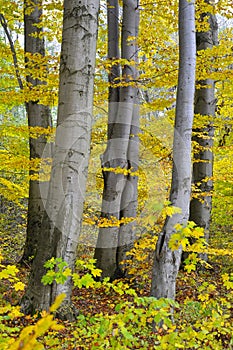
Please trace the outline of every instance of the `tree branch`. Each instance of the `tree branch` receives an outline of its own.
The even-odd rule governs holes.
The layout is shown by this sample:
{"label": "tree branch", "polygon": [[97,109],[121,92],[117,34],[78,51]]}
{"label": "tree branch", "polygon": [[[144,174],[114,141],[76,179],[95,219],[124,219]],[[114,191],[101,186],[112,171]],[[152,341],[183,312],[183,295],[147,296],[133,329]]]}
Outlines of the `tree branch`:
{"label": "tree branch", "polygon": [[0,21],[5,33],[7,37],[9,42],[12,55],[13,59],[14,66],[15,68],[16,76],[20,89],[23,90],[23,84],[22,80],[20,76],[18,63],[17,56],[13,41],[9,31],[7,23],[5,18],[3,14],[0,14]]}

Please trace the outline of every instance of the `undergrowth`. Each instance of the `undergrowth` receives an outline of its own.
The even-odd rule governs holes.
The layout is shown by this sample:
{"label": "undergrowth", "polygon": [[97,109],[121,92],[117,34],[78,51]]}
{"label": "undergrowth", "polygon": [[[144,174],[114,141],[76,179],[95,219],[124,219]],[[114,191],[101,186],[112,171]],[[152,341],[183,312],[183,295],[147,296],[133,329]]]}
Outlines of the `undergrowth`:
{"label": "undergrowth", "polygon": [[177,287],[177,298],[176,302],[166,299],[157,300],[149,296],[149,277],[142,276],[141,281],[133,279],[130,281],[120,280],[110,283],[108,279],[98,283],[95,278],[100,272],[94,265],[94,260],[85,261],[81,259],[77,261],[77,271],[72,274],[65,262],[58,259],[52,259],[46,264],[48,271],[44,278],[42,283],[50,283],[55,280],[60,283],[70,274],[73,278],[74,282],[73,301],[79,312],[76,322],[71,323],[58,321],[52,316],[62,301],[63,296],[59,297],[49,311],[32,316],[26,316],[21,313],[18,304],[24,285],[22,281],[24,279],[23,272],[13,265],[1,265],[0,276],[2,297],[0,311],[0,346],[1,350],[10,349],[39,349],[120,349],[215,349],[231,349],[233,345],[233,274],[221,273],[220,267],[210,268],[202,271],[180,272]]}

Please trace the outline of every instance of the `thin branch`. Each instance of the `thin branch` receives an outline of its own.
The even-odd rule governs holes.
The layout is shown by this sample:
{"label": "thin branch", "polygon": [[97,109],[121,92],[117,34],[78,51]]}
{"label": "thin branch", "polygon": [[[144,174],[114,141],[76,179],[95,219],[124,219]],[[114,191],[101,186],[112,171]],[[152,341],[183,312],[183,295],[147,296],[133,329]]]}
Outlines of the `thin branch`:
{"label": "thin branch", "polygon": [[10,34],[6,20],[3,14],[0,14],[0,21],[5,33],[7,37],[9,42],[12,55],[15,69],[16,75],[16,76],[20,89],[23,90],[23,83],[21,77],[20,78],[19,68],[16,51],[14,45],[12,38]]}

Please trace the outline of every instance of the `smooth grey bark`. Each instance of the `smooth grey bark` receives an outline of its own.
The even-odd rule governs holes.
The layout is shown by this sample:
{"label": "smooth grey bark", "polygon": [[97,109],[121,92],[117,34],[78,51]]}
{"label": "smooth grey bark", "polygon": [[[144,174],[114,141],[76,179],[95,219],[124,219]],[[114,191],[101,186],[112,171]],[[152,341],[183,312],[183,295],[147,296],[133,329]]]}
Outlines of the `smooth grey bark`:
{"label": "smooth grey bark", "polygon": [[195,27],[195,9],[194,0],[189,1],[183,0],[179,0],[179,69],[177,93],[175,123],[173,147],[173,158],[172,181],[170,196],[171,205],[180,208],[182,213],[167,217],[162,231],[159,235],[156,247],[152,273],[152,278],[151,295],[157,298],[161,297],[175,299],[176,280],[180,264],[182,249],[181,245],[176,251],[169,248],[169,242],[171,237],[176,231],[174,227],[178,223],[185,226],[189,217],[189,207],[191,188],[191,138],[194,109],[195,74],[196,52]]}
{"label": "smooth grey bark", "polygon": [[[194,196],[190,203],[190,216],[189,220],[195,222],[197,226],[204,228],[205,236],[207,243],[209,239],[209,230],[211,217],[213,182],[213,143],[214,131],[213,118],[215,114],[216,107],[215,90],[215,82],[211,78],[197,82],[202,87],[195,90],[195,100],[194,113],[198,115],[198,123],[202,123],[200,116],[209,116],[208,121],[209,119],[208,125],[203,122],[203,126],[193,129],[193,140],[197,147],[194,147],[193,181],[194,187]],[[208,16],[209,28],[207,32],[196,32],[197,54],[201,50],[211,49],[214,46],[218,44],[218,26],[216,16],[205,12],[204,17]],[[207,255],[202,253],[201,257],[207,260]]]}
{"label": "smooth grey bark", "polygon": [[[108,229],[104,228],[100,228],[99,231],[97,244],[95,250],[94,258],[96,259],[96,266],[102,270],[102,277],[110,276],[112,277],[116,270],[116,257],[117,249],[118,227],[109,227]],[[107,18],[108,40],[108,60],[120,59],[119,40],[119,7],[118,0],[109,0],[107,3]],[[108,143],[110,142],[115,125],[114,121],[118,112],[119,94],[119,88],[115,85],[119,83],[120,73],[120,68],[119,64],[114,64],[110,70],[108,78],[110,86],[109,85],[108,108]],[[117,207],[119,207],[119,203],[116,204],[115,212],[111,212],[108,208],[108,204],[115,200],[114,199],[116,195],[115,189],[117,180],[123,176],[112,173],[109,173],[103,170],[104,183],[101,216],[111,220],[111,216],[115,216],[119,220],[119,213],[117,213]],[[106,167],[106,165],[101,158],[102,168]],[[105,243],[107,239],[108,244]]]}
{"label": "smooth grey bark", "polygon": [[[108,145],[101,159],[104,181],[104,185],[101,216],[111,221],[112,216],[119,221],[125,217],[135,218],[137,205],[137,176],[129,173],[125,174],[112,171],[106,171],[105,168],[119,168],[126,171],[131,170],[136,172],[138,164],[138,143],[139,115],[137,101],[137,88],[132,83],[127,86],[121,86],[120,89],[114,86],[114,82],[117,82],[120,74],[118,66],[113,66],[109,79],[111,86],[109,94]],[[119,263],[126,257],[125,253],[130,249],[134,239],[134,223],[125,224],[100,228],[94,257],[97,261],[97,267],[102,270],[102,277],[109,277],[112,279],[123,276],[124,272]],[[123,0],[123,7],[122,33],[121,52],[122,50],[121,58],[126,59],[130,62],[122,68],[122,85],[137,79],[137,72],[136,65],[129,61],[137,62],[137,46],[135,41],[128,41],[129,37],[137,37],[139,21],[138,1],[133,0]],[[108,55],[110,59],[119,57],[119,25],[118,20],[119,16],[118,1],[113,0],[108,2],[109,6],[108,11]]]}
{"label": "smooth grey bark", "polygon": [[54,155],[46,209],[43,219],[37,251],[33,263],[28,286],[22,301],[22,308],[24,312],[31,313],[36,309],[48,309],[58,294],[65,293],[66,297],[58,316],[70,320],[74,318],[71,301],[72,284],[70,278],[63,284],[43,285],[40,280],[45,273],[44,263],[52,257],[61,258],[67,262],[72,271],[75,263],[78,239],[80,234],[90,149],[90,139],[91,133],[94,77],[99,1],[95,0],[64,0],[64,11],[60,71],[58,118],[58,123],[56,133]]}
{"label": "smooth grey bark", "polygon": [[[28,263],[35,254],[42,219],[44,211],[44,200],[41,196],[40,186],[42,186],[38,180],[29,180],[29,193],[28,206],[27,225],[26,240],[23,255],[21,259],[21,263]],[[40,36],[43,30],[38,24],[40,23],[42,12],[42,0],[33,0],[30,3],[26,0],[24,2],[24,29],[25,51],[33,55],[37,53],[41,54],[41,56],[45,56],[45,46],[44,41]],[[47,128],[52,125],[52,121],[49,107],[38,103],[38,101],[30,101],[25,103],[29,127],[38,127]],[[0,14],[0,21],[10,44],[17,81],[20,89],[23,90],[24,87],[19,68],[16,51],[14,45],[6,20],[3,14]],[[47,143],[46,137],[43,135],[37,138],[31,138],[29,135],[29,143],[30,159],[41,158],[44,152],[45,147]],[[29,73],[26,77],[26,81],[29,86],[35,87],[43,83],[38,79],[34,79]],[[47,157],[51,157],[51,150],[47,146]],[[35,175],[34,171],[30,170],[30,175]],[[27,69],[27,64],[28,58],[25,61],[25,66]]]}
{"label": "smooth grey bark", "polygon": [[[123,89],[120,98],[120,102],[127,103],[131,103],[132,98],[134,99],[133,104],[133,110],[130,128],[128,149],[127,151],[128,169],[132,169],[133,172],[129,174],[122,194],[120,217],[123,218],[136,218],[138,202],[138,176],[132,173],[138,171],[139,155],[139,136],[138,138],[139,130],[139,92],[136,86],[132,86],[128,92]],[[135,62],[135,65],[138,61],[138,47],[136,41],[138,37],[139,23],[139,1],[132,1],[132,5],[128,7],[128,2],[123,3],[123,12],[124,10],[126,20],[122,27],[122,57]],[[135,238],[135,222],[134,220],[126,224],[120,226],[118,238],[117,261],[117,268],[125,274],[127,273],[127,257],[126,253],[132,249]],[[122,71],[123,77],[132,77],[136,81],[138,76],[138,72],[136,66],[129,66],[125,65]],[[136,40],[129,45],[128,39],[131,31]],[[131,6],[133,6],[135,13],[133,20],[128,22],[128,18],[130,18],[132,10]],[[125,261],[125,265],[120,264]]]}
{"label": "smooth grey bark", "polygon": [[[119,36],[119,5],[118,0],[108,0],[107,3],[107,18],[108,40],[108,59],[111,60],[120,59]],[[108,76],[108,80],[110,85],[109,87],[108,106],[108,120],[109,118],[108,127],[108,139],[110,139],[113,131],[115,117],[117,114],[120,88],[118,87],[120,75],[120,64],[114,64],[111,68]]]}
{"label": "smooth grey bark", "polygon": [[[44,207],[44,200],[41,196],[41,186],[46,184],[40,184],[40,180],[34,180],[30,179],[29,184],[28,212],[27,217],[27,225],[26,240],[23,255],[21,259],[21,263],[26,263],[31,262],[35,255],[38,242],[40,239],[40,234],[41,224],[45,208]],[[45,45],[44,40],[41,36],[43,29],[37,24],[40,24],[42,13],[42,0],[34,0],[29,2],[26,0],[24,2],[24,29],[25,53],[38,54],[45,57]],[[36,127],[47,128],[52,126],[52,120],[49,106],[40,104],[39,101],[30,101],[25,103],[29,127]],[[47,142],[46,135],[42,135],[37,138],[33,138],[29,136],[29,140],[30,160],[37,159],[42,159],[45,147],[47,150],[47,158],[51,157],[51,151],[48,146],[46,147]],[[30,73],[26,77],[26,81],[28,86],[33,88],[44,83],[38,79],[34,79]],[[29,175],[35,175],[38,173],[29,169]],[[28,57],[25,60],[25,67],[27,70]]]}

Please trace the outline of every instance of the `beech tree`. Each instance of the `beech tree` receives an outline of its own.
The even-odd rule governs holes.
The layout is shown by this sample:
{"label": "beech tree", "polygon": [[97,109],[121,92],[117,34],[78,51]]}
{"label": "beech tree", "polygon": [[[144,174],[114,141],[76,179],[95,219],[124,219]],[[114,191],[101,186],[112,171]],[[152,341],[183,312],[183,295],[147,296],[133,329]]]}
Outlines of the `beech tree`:
{"label": "beech tree", "polygon": [[[196,116],[195,119],[195,126],[193,132],[194,149],[193,180],[194,190],[193,197],[190,203],[190,221],[194,221],[197,226],[204,228],[206,242],[209,240],[209,232],[211,216],[213,183],[213,155],[214,117],[216,108],[215,87],[215,82],[212,78],[206,79],[197,81],[198,88],[195,91],[195,101],[194,112]],[[196,35],[197,51],[197,56],[203,50],[211,49],[218,44],[218,26],[216,16],[210,13],[205,13],[201,16],[204,18],[208,17],[209,30],[205,31],[197,31]],[[206,255],[202,257],[206,259]]]}
{"label": "beech tree", "polygon": [[134,218],[136,217],[137,201],[137,178],[136,174],[138,163],[138,141],[139,115],[137,99],[137,87],[135,87],[135,81],[137,77],[137,70],[136,66],[137,58],[137,45],[136,41],[138,36],[139,16],[138,1],[134,0],[123,0],[123,6],[121,44],[121,57],[124,62],[122,68],[122,76],[120,81],[120,68],[118,63],[113,60],[119,59],[119,15],[118,0],[108,1],[108,58],[114,61],[112,65],[109,76],[109,81],[110,85],[109,92],[108,140],[108,142],[106,150],[101,158],[104,185],[101,214],[101,217],[105,219],[105,224],[100,228],[94,257],[97,259],[97,267],[102,270],[102,278],[107,276],[113,279],[121,276],[125,273],[119,263],[126,258],[126,252],[129,251],[134,240]]}
{"label": "beech tree", "polygon": [[[41,27],[42,5],[42,1],[38,0],[29,1],[25,0],[24,3],[24,39],[26,87],[22,77],[18,61],[17,52],[6,20],[3,14],[0,15],[1,23],[9,42],[14,64],[15,72],[20,90],[29,89],[31,93],[29,100],[25,92],[25,106],[27,115],[29,130],[29,144],[30,160],[41,159],[47,142],[45,134],[36,138],[31,136],[31,128],[38,127],[45,129],[52,126],[52,121],[49,107],[40,103],[37,94],[33,99],[33,89],[37,89],[38,86],[45,83],[39,78],[35,77],[35,72],[36,68],[32,68],[34,58],[40,56],[43,58],[45,55],[45,45],[43,37],[43,28]],[[29,184],[28,210],[27,215],[27,226],[26,241],[24,249],[24,253],[21,259],[22,262],[29,262],[35,253],[44,210],[43,200],[41,197],[41,185],[38,179],[32,177],[38,177],[34,170],[29,170],[30,177]],[[51,156],[51,152],[48,152],[47,157]],[[47,151],[49,151],[49,147],[46,147]]]}
{"label": "beech tree", "polygon": [[180,208],[180,212],[167,217],[162,231],[159,235],[156,247],[152,273],[152,278],[151,295],[157,298],[165,297],[175,299],[176,279],[180,264],[182,251],[181,244],[174,250],[169,243],[172,236],[176,231],[176,224],[186,225],[189,217],[189,208],[191,188],[191,138],[194,110],[195,74],[196,52],[195,25],[195,9],[194,0],[189,1],[183,0],[179,0],[179,67],[176,108],[173,149],[173,157],[172,180],[170,195],[170,201],[172,206]]}
{"label": "beech tree", "polygon": [[76,249],[81,227],[89,154],[92,119],[93,90],[97,32],[97,22],[99,7],[99,0],[64,0],[64,8],[60,72],[59,94],[58,117],[53,161],[46,210],[43,217],[38,245],[29,280],[28,286],[22,301],[22,309],[27,313],[31,313],[36,309],[43,309],[47,310],[58,294],[65,293],[66,297],[59,315],[64,318],[73,319],[73,311],[71,307],[71,290],[72,284],[70,278],[63,284],[42,285],[41,278],[46,273],[44,263],[52,257],[61,258],[66,261],[70,269],[73,270],[76,258]]}
{"label": "beech tree", "polygon": [[[33,56],[35,55],[43,57],[45,56],[45,45],[43,35],[43,29],[40,25],[42,13],[42,0],[34,0],[32,1],[24,0],[24,31],[25,53],[25,62],[27,87],[31,90],[35,89],[39,85],[45,83],[38,78],[35,78],[30,67],[33,62]],[[38,178],[33,179],[34,174],[37,178],[35,171],[31,170],[30,171],[31,178],[29,182],[28,214],[27,221],[27,227],[26,240],[22,262],[28,262],[35,254],[40,234],[41,224],[44,212],[44,207],[43,200],[41,197],[41,184]],[[47,128],[52,126],[52,120],[49,106],[43,105],[36,99],[25,102],[29,129],[35,127]],[[47,142],[46,135],[42,135],[36,138],[34,137],[29,137],[30,160],[37,159],[41,159]],[[48,152],[47,157],[51,156],[51,152]],[[49,150],[48,145],[45,149]]]}

